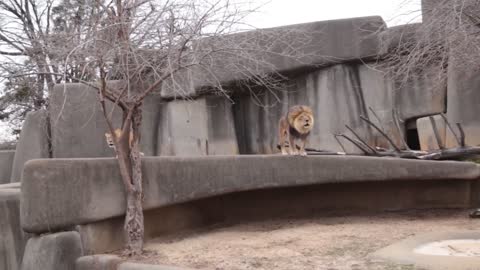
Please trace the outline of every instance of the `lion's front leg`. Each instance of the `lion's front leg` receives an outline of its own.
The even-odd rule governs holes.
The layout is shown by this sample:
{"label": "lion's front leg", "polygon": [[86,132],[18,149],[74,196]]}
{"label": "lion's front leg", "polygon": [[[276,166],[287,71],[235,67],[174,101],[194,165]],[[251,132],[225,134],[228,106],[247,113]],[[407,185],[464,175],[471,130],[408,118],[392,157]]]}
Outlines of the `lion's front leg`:
{"label": "lion's front leg", "polygon": [[301,144],[300,155],[303,156],[307,156],[306,149],[305,151],[306,141],[307,141],[306,138],[305,139],[301,139]]}
{"label": "lion's front leg", "polygon": [[296,146],[295,142],[295,138],[290,133],[289,140],[289,154],[294,155],[298,155],[299,153]]}

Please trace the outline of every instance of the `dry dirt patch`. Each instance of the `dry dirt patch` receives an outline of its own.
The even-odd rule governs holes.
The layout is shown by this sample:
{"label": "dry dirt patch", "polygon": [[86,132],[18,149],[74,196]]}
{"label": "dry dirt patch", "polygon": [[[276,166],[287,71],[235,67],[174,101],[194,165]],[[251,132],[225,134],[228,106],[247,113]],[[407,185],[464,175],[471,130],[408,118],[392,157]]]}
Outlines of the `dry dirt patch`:
{"label": "dry dirt patch", "polygon": [[248,269],[305,270],[318,269],[335,270],[393,270],[418,269],[411,266],[394,265],[369,258],[369,254],[394,242],[419,233],[462,230],[479,230],[480,220],[468,218],[468,212],[456,210],[437,210],[435,211],[414,211],[394,213],[386,213],[364,216],[320,217],[305,219],[273,220],[210,228],[206,230],[176,235],[151,241],[147,244],[146,249],[156,251],[150,255],[129,259],[145,263],[174,265],[202,269],[244,270]]}

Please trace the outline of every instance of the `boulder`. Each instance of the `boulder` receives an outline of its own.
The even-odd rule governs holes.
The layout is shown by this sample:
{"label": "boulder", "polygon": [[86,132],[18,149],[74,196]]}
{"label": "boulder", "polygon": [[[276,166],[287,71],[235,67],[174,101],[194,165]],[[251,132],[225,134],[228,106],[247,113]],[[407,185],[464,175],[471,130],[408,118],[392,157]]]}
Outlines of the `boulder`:
{"label": "boulder", "polygon": [[0,269],[5,270],[19,270],[24,250],[25,245],[28,235],[23,232],[20,225],[20,216],[19,212],[20,204],[20,189],[16,188],[1,188],[5,185],[0,185]]}
{"label": "boulder", "polygon": [[15,154],[15,150],[7,150],[3,151],[0,151],[0,184],[9,183],[10,183],[10,180],[12,172],[13,162]]}
{"label": "boulder", "polygon": [[29,160],[41,158],[50,158],[50,148],[49,138],[50,138],[48,126],[48,113],[43,110],[28,113],[24,123],[23,124],[19,140],[17,144],[13,164],[10,182],[20,182],[24,164]]}
{"label": "boulder", "polygon": [[[170,82],[165,83],[162,91],[162,97],[169,98],[175,98],[201,94],[209,87],[214,87],[219,84],[226,85],[237,80],[242,80],[252,76],[273,72],[288,73],[311,69],[312,66],[323,66],[355,60],[373,58],[379,54],[379,42],[378,33],[387,26],[381,17],[377,16],[323,21],[262,29],[223,36],[219,38],[207,38],[196,43],[192,46],[199,59],[204,59],[201,65],[176,74]],[[243,52],[234,54],[230,52],[237,49]]]}
{"label": "boulder", "polygon": [[[375,181],[438,180],[474,180],[480,177],[479,167],[475,163],[461,162],[418,161],[401,159],[346,156],[313,156],[305,158],[300,157],[255,155],[251,156],[238,155],[232,156],[187,157],[149,157],[142,159],[145,197],[144,210],[154,209],[169,205],[236,192],[260,189],[298,186],[331,183]],[[114,217],[122,216],[125,212],[125,196],[116,159],[45,159],[29,161],[25,167],[22,185],[21,223],[24,230],[28,232],[40,233],[65,229],[71,226],[96,222]]]}
{"label": "boulder", "polygon": [[78,258],[82,256],[82,249],[81,242],[78,232],[62,232],[34,237],[29,239],[25,248],[25,252],[22,263],[22,270],[36,270],[40,269],[45,270],[75,270],[75,263]]}

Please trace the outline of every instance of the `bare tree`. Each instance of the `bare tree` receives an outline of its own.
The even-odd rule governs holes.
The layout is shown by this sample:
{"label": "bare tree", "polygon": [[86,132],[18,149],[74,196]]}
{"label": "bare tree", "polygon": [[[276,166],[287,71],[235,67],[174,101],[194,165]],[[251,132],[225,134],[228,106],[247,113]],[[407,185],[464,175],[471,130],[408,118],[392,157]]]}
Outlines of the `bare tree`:
{"label": "bare tree", "polygon": [[81,55],[70,57],[67,64],[65,60],[69,52],[89,36],[82,33],[87,33],[93,18],[92,0],[41,0],[6,0],[0,2],[0,82],[4,83],[0,89],[0,120],[9,120],[10,125],[19,128],[28,112],[48,107],[48,96],[54,84],[62,81],[72,81],[71,78],[86,80],[90,78],[89,70],[82,66],[85,62]]}
{"label": "bare tree", "polygon": [[[478,68],[478,57],[480,53],[480,2],[473,0],[422,0],[422,8],[423,22],[404,25],[393,28],[383,35],[384,66],[389,73],[398,83],[403,84],[415,77],[426,75],[435,78],[432,82],[445,83],[448,65],[459,65],[471,68]],[[456,59],[453,63],[449,56],[455,55]]]}
{"label": "bare tree", "polygon": [[[105,2],[98,0],[94,5],[89,33],[89,37],[72,49],[68,56],[86,60],[83,66],[87,69],[95,70],[96,82],[82,80],[78,80],[98,90],[99,100],[111,135],[114,141],[120,172],[126,192],[126,214],[125,218],[126,248],[130,254],[136,254],[142,251],[144,238],[144,228],[142,206],[143,191],[142,184],[141,158],[139,148],[143,101],[147,96],[164,92],[173,92],[175,97],[188,98],[208,92],[221,94],[228,98],[232,82],[243,81],[242,86],[249,91],[259,86],[268,89],[278,88],[285,77],[277,71],[277,65],[271,61],[272,57],[285,57],[300,62],[308,58],[300,45],[308,43],[308,35],[303,35],[298,29],[245,31],[253,28],[241,22],[254,10],[244,3],[240,4],[226,0],[120,0]],[[121,111],[122,119],[118,134],[113,120],[114,110]],[[121,83],[109,84],[109,80],[117,80]],[[107,102],[114,103],[113,109],[109,109]]]}

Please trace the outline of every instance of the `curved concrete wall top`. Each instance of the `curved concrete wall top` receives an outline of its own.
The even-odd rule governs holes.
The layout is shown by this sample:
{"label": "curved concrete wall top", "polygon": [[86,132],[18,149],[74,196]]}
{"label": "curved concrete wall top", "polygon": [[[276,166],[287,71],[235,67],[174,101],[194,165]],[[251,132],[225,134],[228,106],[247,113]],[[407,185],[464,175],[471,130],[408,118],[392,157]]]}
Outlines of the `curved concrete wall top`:
{"label": "curved concrete wall top", "polygon": [[[161,93],[162,97],[171,98],[182,96],[198,95],[204,91],[206,87],[216,86],[218,83],[227,84],[236,80],[243,80],[250,76],[273,72],[288,73],[315,67],[350,61],[375,57],[379,55],[380,51],[379,33],[387,27],[381,16],[370,16],[355,18],[312,22],[244,32],[215,38],[208,38],[201,40],[193,46],[199,58],[205,59],[201,66],[197,66],[176,75],[175,84],[171,81],[162,85]],[[243,50],[241,54],[231,54],[232,49]],[[210,57],[201,57],[206,55]]]}
{"label": "curved concrete wall top", "polygon": [[[336,157],[314,156],[305,158],[301,157],[269,156],[250,156],[175,157],[143,158],[144,187],[145,195],[144,209],[149,209],[234,192],[258,189],[329,183],[368,181],[417,180],[447,179],[477,179],[480,175],[479,167],[473,163],[456,162],[420,161],[386,158],[356,157],[350,156]],[[27,163],[24,172],[22,184],[21,213],[22,226],[25,231],[39,233],[60,229],[74,225],[88,223],[122,215],[125,211],[124,189],[120,177],[115,159],[92,159],[34,160]]]}

